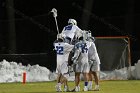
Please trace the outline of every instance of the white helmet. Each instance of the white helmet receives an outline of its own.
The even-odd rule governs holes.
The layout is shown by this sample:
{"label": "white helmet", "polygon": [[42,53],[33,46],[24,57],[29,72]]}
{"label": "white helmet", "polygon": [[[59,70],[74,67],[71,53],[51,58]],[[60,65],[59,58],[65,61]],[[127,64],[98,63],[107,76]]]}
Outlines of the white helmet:
{"label": "white helmet", "polygon": [[69,24],[77,25],[77,23],[75,19],[69,19],[68,21],[68,25]]}
{"label": "white helmet", "polygon": [[88,34],[88,37],[92,37],[92,35],[90,31]]}
{"label": "white helmet", "polygon": [[88,36],[89,32],[85,30],[83,30],[83,34],[82,32],[84,40],[87,40],[88,38]]}

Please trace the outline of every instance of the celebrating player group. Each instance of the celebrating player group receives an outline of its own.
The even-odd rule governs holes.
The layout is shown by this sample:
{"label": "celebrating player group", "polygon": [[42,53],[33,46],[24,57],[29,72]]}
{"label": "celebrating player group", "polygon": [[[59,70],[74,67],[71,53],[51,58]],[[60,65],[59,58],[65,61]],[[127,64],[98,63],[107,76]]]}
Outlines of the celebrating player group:
{"label": "celebrating player group", "polygon": [[[63,91],[67,92],[71,91],[72,92],[76,92],[80,91],[80,85],[79,87],[80,79],[81,72],[84,78],[84,88],[81,90],[86,91],[91,91],[89,90],[99,91],[99,74],[98,74],[100,70],[100,61],[94,41],[96,41],[95,40],[90,31],[81,30],[77,25],[77,23],[75,19],[69,19],[68,21],[68,25],[63,28],[62,32],[57,35],[57,39],[54,43],[55,51],[56,49],[57,58],[57,62],[56,73],[58,74],[56,87],[55,87],[57,92],[61,92]],[[69,76],[69,68],[73,68],[73,70],[75,73],[75,86],[73,90],[69,90],[67,77],[68,78]],[[95,87],[94,89],[92,85],[93,79],[94,78],[95,83]],[[61,89],[62,84],[64,84],[64,90]]]}

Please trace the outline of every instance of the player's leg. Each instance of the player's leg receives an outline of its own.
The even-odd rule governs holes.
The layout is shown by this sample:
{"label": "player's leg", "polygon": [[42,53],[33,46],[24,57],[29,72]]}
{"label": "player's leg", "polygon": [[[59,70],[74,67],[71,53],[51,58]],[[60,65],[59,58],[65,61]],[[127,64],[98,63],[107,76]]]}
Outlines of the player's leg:
{"label": "player's leg", "polygon": [[58,60],[57,58],[57,65],[56,69],[57,77],[57,83],[55,87],[57,92],[61,92],[62,91],[61,86],[62,85],[61,82],[61,75],[62,77],[61,70],[61,60]]}
{"label": "player's leg", "polygon": [[[95,87],[94,89],[95,91],[99,91],[99,77],[98,73],[100,70],[100,66],[97,61],[93,61],[91,66],[90,69],[90,74],[89,74],[91,77],[91,73],[94,77]],[[87,90],[92,90],[92,89],[91,84],[92,86],[92,81],[90,81],[91,80],[94,78],[90,79],[92,78],[89,78],[89,82],[88,88],[90,89]],[[91,88],[90,88],[90,87],[91,87]]]}
{"label": "player's leg", "polygon": [[87,78],[89,79],[88,84],[88,90],[92,90],[93,78],[92,69],[93,63],[94,62],[90,60],[89,62],[89,66],[90,70],[88,74],[89,77]]}
{"label": "player's leg", "polygon": [[58,74],[57,81],[57,83],[55,87],[57,92],[61,92],[62,91],[61,86],[62,85],[61,82],[62,74]]}
{"label": "player's leg", "polygon": [[92,72],[94,77],[95,82],[95,86],[94,91],[99,91],[99,81],[98,72]]}
{"label": "player's leg", "polygon": [[79,86],[80,80],[80,72],[76,72],[75,75],[75,86]]}
{"label": "player's leg", "polygon": [[71,92],[76,92],[80,91],[80,85],[79,87],[80,79],[80,72],[75,72],[75,87],[72,91],[71,89]]}
{"label": "player's leg", "polygon": [[88,91],[88,84],[89,76],[89,72],[90,68],[89,67],[89,63],[87,62],[88,63],[84,63],[83,67],[83,71],[82,71],[85,83],[84,81],[84,91]]}
{"label": "player's leg", "polygon": [[91,70],[88,74],[89,78],[88,76],[89,79],[88,84],[88,90],[92,90],[93,80],[93,75]]}
{"label": "player's leg", "polygon": [[61,83],[64,84],[64,91],[69,91],[68,85],[68,81],[67,78],[69,77],[68,70],[67,62],[64,62],[61,66],[61,71],[62,75],[61,79]]}
{"label": "player's leg", "polygon": [[84,72],[83,74],[84,80],[84,89],[82,90],[87,91],[88,91],[88,79],[89,81],[88,77],[90,76],[87,75],[89,74]]}
{"label": "player's leg", "polygon": [[100,66],[97,62],[96,60],[94,63],[93,61],[92,73],[94,77],[95,86],[94,90],[97,91],[99,91],[99,76]]}
{"label": "player's leg", "polygon": [[64,84],[64,91],[67,92],[69,91],[68,82],[68,78],[67,80],[68,76],[67,74],[63,75],[62,74],[61,83],[62,84]]}
{"label": "player's leg", "polygon": [[81,69],[81,65],[79,64],[74,64],[73,66],[73,70],[75,73],[75,88],[70,92],[76,92],[80,91],[80,85],[79,87],[80,79]]}

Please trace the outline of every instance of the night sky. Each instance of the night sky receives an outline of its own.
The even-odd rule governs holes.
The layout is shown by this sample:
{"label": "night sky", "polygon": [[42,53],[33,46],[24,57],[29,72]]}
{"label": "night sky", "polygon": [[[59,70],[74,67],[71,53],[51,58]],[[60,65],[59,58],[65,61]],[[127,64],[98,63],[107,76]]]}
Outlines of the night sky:
{"label": "night sky", "polygon": [[[132,61],[136,63],[139,58],[140,60],[140,31],[140,26],[139,28],[140,22],[140,9],[139,5],[138,0],[13,0],[14,4],[14,6],[8,6],[6,0],[0,0],[0,48],[1,54],[9,53],[10,50],[9,46],[10,38],[9,40],[8,29],[8,25],[11,21],[15,23],[16,43],[16,50],[15,52],[20,54],[25,53],[51,53],[53,48],[53,42],[56,38],[57,32],[54,18],[50,12],[52,8],[56,8],[58,13],[57,19],[60,32],[67,23],[67,22],[69,18],[73,18],[77,20],[78,26],[82,29],[87,30],[91,30],[94,37],[95,36],[126,36],[130,37],[131,43],[131,51]],[[15,19],[9,20],[8,14],[7,12],[9,8],[13,10],[14,11],[14,15]],[[85,20],[89,20],[87,22],[83,21]]]}

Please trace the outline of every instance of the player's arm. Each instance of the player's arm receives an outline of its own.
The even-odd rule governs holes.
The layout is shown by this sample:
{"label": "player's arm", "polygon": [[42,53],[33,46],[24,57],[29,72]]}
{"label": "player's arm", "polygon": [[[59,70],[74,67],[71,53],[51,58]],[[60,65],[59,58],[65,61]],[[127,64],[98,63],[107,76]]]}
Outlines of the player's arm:
{"label": "player's arm", "polygon": [[65,26],[60,34],[63,38],[67,37],[65,35]]}
{"label": "player's arm", "polygon": [[77,39],[78,38],[82,36],[83,35],[83,31],[77,26],[76,27],[75,35]]}
{"label": "player's arm", "polygon": [[70,51],[68,52],[72,51],[72,50],[74,47],[74,45],[71,45],[67,43],[65,43],[65,51]]}
{"label": "player's arm", "polygon": [[73,63],[76,64],[77,64],[77,61],[80,55],[80,50],[78,49],[76,49],[74,53],[74,56],[72,58]]}
{"label": "player's arm", "polygon": [[54,43],[54,49],[53,50],[57,51],[57,45],[58,44]]}

